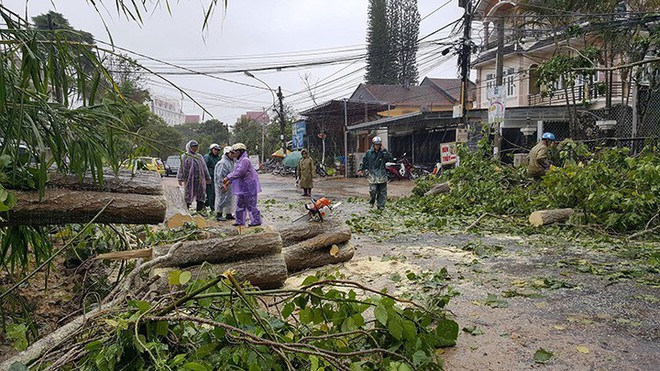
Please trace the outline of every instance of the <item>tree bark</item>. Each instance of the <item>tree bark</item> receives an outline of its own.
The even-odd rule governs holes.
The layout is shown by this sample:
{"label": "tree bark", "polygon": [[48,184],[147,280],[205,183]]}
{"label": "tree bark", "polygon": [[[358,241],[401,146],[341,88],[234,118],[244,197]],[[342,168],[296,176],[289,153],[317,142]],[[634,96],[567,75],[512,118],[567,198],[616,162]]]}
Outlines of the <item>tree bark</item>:
{"label": "tree bark", "polygon": [[443,193],[447,193],[451,190],[449,182],[443,182],[445,183],[441,183],[434,186],[428,191],[424,194],[424,196],[428,196]]}
{"label": "tree bark", "polygon": [[282,251],[290,271],[294,271],[309,268],[310,261],[319,254],[324,255],[329,250],[332,245],[339,244],[349,241],[351,237],[349,226],[343,225],[339,227],[294,245],[284,247]]}
{"label": "tree bark", "polygon": [[311,238],[343,225],[343,223],[328,220],[320,223],[316,222],[296,223],[289,226],[279,231],[282,238],[282,242],[284,247],[290,246],[302,241],[304,241]]}
{"label": "tree bark", "polygon": [[134,175],[130,170],[120,169],[116,175],[110,169],[104,169],[103,174],[103,185],[94,182],[90,174],[81,179],[77,175],[56,173],[49,174],[49,179],[47,183],[47,187],[52,188],[64,188],[74,190],[96,191],[101,192],[128,193],[154,195],[163,195],[163,188],[160,176],[158,173],[150,171],[137,171]]}
{"label": "tree bark", "polygon": [[[280,254],[282,250],[282,244],[280,236],[277,232],[265,232],[263,233],[240,235],[224,238],[214,238],[196,241],[186,241],[169,260],[162,264],[163,267],[185,267],[197,265],[207,262],[216,264],[248,259],[254,257],[275,254]],[[165,254],[169,250],[169,246],[156,246],[152,249],[154,258]]]}
{"label": "tree bark", "polygon": [[40,201],[38,192],[12,191],[17,198],[17,204],[7,212],[6,220],[0,221],[0,226],[31,225],[43,225],[77,223],[86,223],[91,219],[111,200],[113,201],[108,207],[97,219],[97,223],[142,224],[157,224],[163,222],[166,210],[166,201],[163,195],[151,195],[87,191],[74,191],[66,189],[46,189],[44,197]]}
{"label": "tree bark", "polygon": [[[314,250],[302,252],[294,250],[290,248],[283,248],[283,255],[287,265],[288,272],[295,272],[311,268],[315,268],[327,265],[334,264],[351,260],[354,256],[355,250],[354,246],[349,242],[343,242],[345,243],[335,244],[329,246],[325,246]],[[333,251],[333,246],[339,251]]]}
{"label": "tree bark", "polygon": [[557,209],[541,210],[535,211],[529,215],[529,221],[533,226],[541,226],[550,224],[566,220],[572,215],[574,214],[574,210],[570,208],[566,208],[564,209]]}
{"label": "tree bark", "polygon": [[[278,288],[282,286],[287,277],[287,269],[285,260],[281,253],[274,254],[233,262],[218,264],[206,264],[193,266],[183,269],[192,273],[192,279],[205,279],[211,276],[216,276],[222,274],[228,270],[235,270],[235,277],[239,282],[248,281],[254,286],[264,289]],[[167,288],[169,272],[179,268],[157,268],[152,271],[152,275],[157,275],[161,277],[157,284],[159,289]]]}

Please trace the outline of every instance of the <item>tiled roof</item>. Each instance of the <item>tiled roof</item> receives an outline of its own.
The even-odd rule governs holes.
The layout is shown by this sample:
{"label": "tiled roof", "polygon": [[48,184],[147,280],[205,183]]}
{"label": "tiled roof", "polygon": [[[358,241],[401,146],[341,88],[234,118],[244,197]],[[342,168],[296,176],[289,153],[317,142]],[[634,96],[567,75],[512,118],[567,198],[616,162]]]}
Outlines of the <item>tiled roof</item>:
{"label": "tiled roof", "polygon": [[[357,92],[362,88],[369,92],[373,97],[377,101],[384,104],[414,106],[451,106],[454,104],[447,97],[432,86],[409,86],[391,85],[361,84],[356,91]],[[355,92],[349,100],[358,101],[363,100],[359,97],[355,97]]]}
{"label": "tiled roof", "polygon": [[[455,102],[460,102],[461,95],[462,80],[458,78],[427,78],[422,81],[422,85],[425,85],[427,82],[439,89]],[[474,82],[468,81],[468,91],[474,90],[476,86]],[[471,97],[468,97],[468,100],[471,100]]]}
{"label": "tiled roof", "polygon": [[269,118],[267,112],[263,111],[250,111],[245,113],[242,117],[243,118],[249,121],[255,121],[261,123],[265,123],[269,122]]}

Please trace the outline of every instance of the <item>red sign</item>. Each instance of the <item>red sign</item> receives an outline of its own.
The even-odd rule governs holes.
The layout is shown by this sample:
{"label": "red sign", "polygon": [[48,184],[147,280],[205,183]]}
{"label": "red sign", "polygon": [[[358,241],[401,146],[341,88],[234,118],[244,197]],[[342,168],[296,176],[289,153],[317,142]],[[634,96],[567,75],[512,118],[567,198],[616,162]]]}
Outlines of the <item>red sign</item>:
{"label": "red sign", "polygon": [[455,142],[448,143],[442,143],[440,147],[441,163],[442,165],[452,164],[456,163],[457,159],[457,147]]}

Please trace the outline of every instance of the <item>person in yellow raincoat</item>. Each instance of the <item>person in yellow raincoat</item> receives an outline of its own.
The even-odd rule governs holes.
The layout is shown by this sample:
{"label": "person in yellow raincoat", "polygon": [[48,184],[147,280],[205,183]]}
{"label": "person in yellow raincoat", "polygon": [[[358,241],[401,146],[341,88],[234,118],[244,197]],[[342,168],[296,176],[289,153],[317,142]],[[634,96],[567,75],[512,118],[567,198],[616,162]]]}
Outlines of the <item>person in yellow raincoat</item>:
{"label": "person in yellow raincoat", "polygon": [[302,149],[301,152],[302,157],[298,165],[297,170],[299,178],[299,184],[303,191],[302,196],[307,197],[311,197],[311,191],[313,187],[313,179],[316,175],[316,170],[314,161],[309,155],[307,149]]}

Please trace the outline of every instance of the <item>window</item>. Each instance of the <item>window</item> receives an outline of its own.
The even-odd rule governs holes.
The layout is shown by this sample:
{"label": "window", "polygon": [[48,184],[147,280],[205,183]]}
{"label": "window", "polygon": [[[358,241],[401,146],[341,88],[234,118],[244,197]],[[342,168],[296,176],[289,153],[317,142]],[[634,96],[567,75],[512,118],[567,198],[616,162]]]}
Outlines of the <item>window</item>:
{"label": "window", "polygon": [[515,86],[516,88],[515,81],[515,73],[513,68],[508,68],[505,74],[504,81],[504,83],[507,97],[515,96],[516,95]]}

